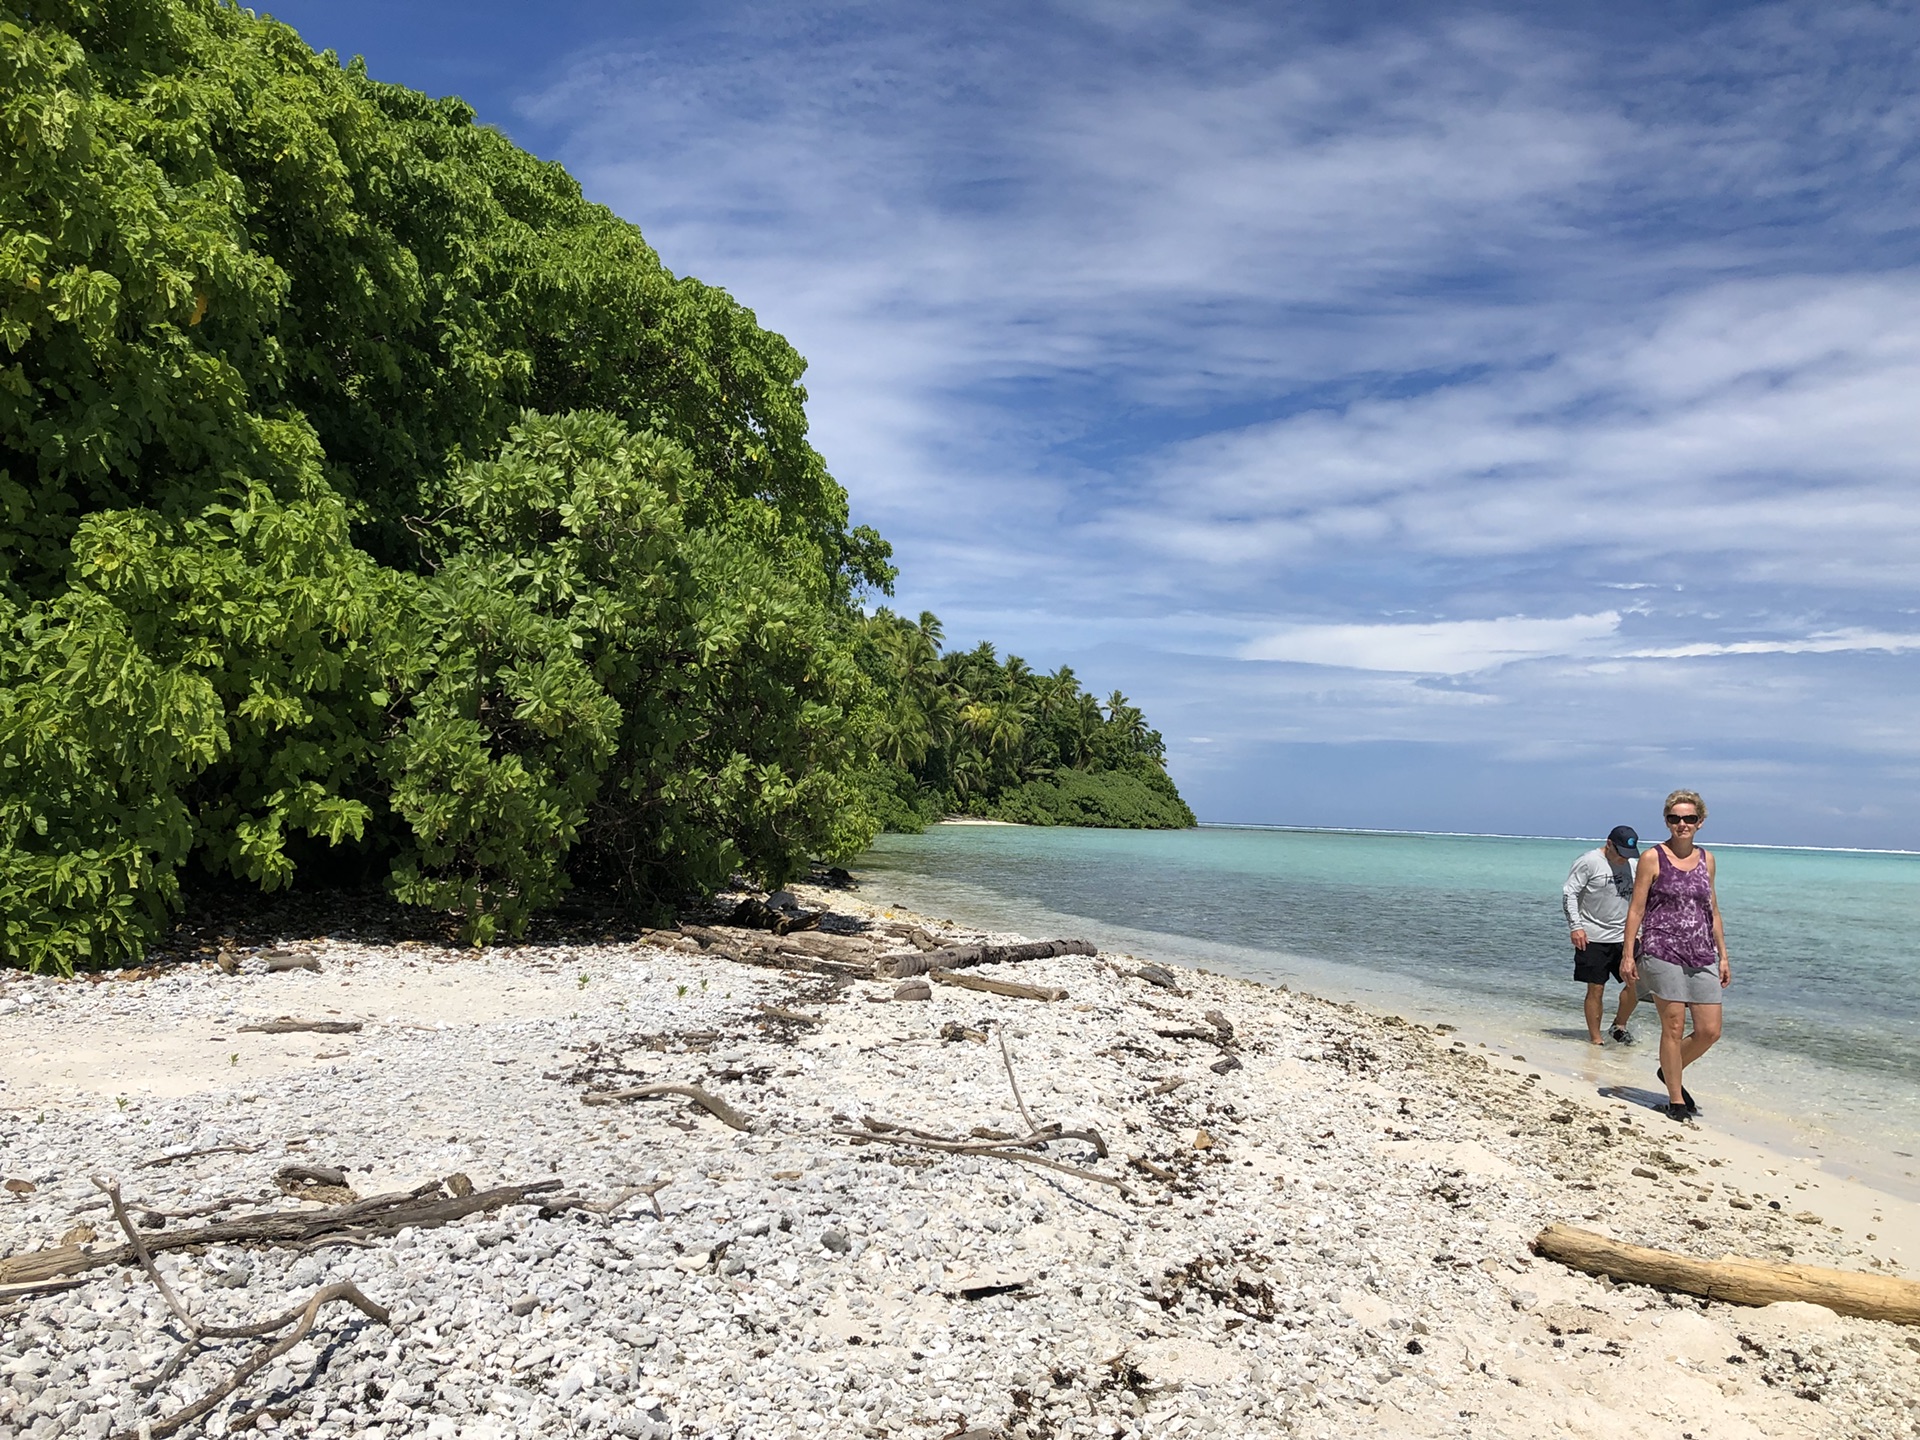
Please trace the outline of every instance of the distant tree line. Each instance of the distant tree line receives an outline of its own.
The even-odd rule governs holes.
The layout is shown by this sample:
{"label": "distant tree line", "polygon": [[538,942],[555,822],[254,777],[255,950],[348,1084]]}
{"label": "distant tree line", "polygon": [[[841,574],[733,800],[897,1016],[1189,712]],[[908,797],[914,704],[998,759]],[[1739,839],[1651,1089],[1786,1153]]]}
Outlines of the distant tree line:
{"label": "distant tree line", "polygon": [[945,652],[942,624],[926,611],[914,623],[883,608],[868,620],[860,652],[862,666],[876,679],[884,701],[875,729],[881,770],[871,798],[875,812],[889,828],[914,829],[947,812],[1026,823],[1145,828],[1190,827],[1195,819],[1165,771],[1163,738],[1118,690],[1103,704],[1083,690],[1070,667],[1037,674],[1017,655],[1000,660],[988,642],[969,650]]}
{"label": "distant tree line", "polygon": [[776,884],[813,858],[849,857],[885,823],[917,824],[941,805],[1069,815],[1064,776],[1158,774],[1157,739],[1128,755],[1108,733],[1146,729],[1113,704],[1094,727],[980,652],[926,662],[947,678],[903,696],[891,646],[900,622],[862,609],[895,578],[886,541],[848,520],[847,498],[807,439],[801,357],[723,291],[669,273],[633,226],[586,200],[567,172],[517,149],[460,103],[378,83],[274,22],[219,0],[0,0],[0,962],[64,970],[136,957],[177,911],[183,872],[224,876],[261,887],[381,881],[400,899],[459,915],[476,942],[516,928],[575,884],[606,886],[655,911],[744,875]]}

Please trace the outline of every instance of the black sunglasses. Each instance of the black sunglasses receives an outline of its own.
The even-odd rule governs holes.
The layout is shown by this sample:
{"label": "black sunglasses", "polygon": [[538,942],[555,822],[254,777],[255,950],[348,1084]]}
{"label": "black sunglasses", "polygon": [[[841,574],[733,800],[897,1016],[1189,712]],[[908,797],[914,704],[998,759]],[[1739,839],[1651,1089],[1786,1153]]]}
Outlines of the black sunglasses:
{"label": "black sunglasses", "polygon": [[1687,815],[1667,814],[1664,818],[1666,823],[1670,826],[1687,825],[1697,828],[1703,821],[1704,817],[1696,815]]}

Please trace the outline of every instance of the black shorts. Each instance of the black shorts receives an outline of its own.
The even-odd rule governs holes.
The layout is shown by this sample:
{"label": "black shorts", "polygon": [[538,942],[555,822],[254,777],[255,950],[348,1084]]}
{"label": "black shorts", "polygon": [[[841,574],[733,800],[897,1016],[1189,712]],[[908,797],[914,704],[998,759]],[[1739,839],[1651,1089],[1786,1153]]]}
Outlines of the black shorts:
{"label": "black shorts", "polygon": [[1619,981],[1624,942],[1607,942],[1590,940],[1584,950],[1576,949],[1574,953],[1574,979],[1589,984],[1604,984],[1609,978]]}

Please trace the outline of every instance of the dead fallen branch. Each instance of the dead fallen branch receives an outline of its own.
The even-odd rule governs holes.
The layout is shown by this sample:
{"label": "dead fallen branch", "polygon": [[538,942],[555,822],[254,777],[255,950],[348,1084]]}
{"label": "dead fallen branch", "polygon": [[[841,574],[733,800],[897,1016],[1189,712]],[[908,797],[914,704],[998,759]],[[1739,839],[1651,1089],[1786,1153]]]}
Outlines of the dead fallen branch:
{"label": "dead fallen branch", "polygon": [[318,1185],[338,1188],[347,1186],[347,1176],[345,1171],[336,1167],[295,1163],[282,1166],[275,1174],[276,1182],[293,1185]]}
{"label": "dead fallen branch", "polygon": [[76,1288],[87,1283],[84,1279],[70,1278],[8,1284],[0,1284],[0,1302],[32,1296],[56,1293]]}
{"label": "dead fallen branch", "polygon": [[768,943],[768,938],[752,931],[736,930],[730,932],[718,928],[688,924],[681,927],[681,933],[695,941],[706,951],[738,963],[761,968],[802,971],[846,978],[871,978],[872,966],[821,958],[789,945],[776,948]]}
{"label": "dead fallen branch", "polygon": [[750,1129],[750,1121],[732,1106],[696,1085],[655,1084],[614,1091],[588,1092],[582,1096],[582,1103],[588,1105],[608,1105],[627,1101],[670,1095],[684,1096],[733,1129],[744,1132]]}
{"label": "dead fallen branch", "polygon": [[196,1337],[201,1333],[200,1328],[174,1293],[159,1270],[143,1237],[134,1225],[123,1201],[117,1181],[106,1181],[92,1176],[92,1183],[107,1197],[116,1221],[128,1238],[129,1246],[168,1307],[191,1335]]}
{"label": "dead fallen branch", "polygon": [[964,1140],[878,1119],[872,1116],[863,1116],[860,1124],[874,1135],[906,1135],[956,1153],[970,1153],[1011,1147],[1041,1149],[1055,1141],[1079,1141],[1092,1146],[1098,1158],[1107,1158],[1109,1150],[1097,1129],[1069,1130],[1055,1123],[1043,1126],[1021,1137],[981,1126],[973,1128],[974,1140]]}
{"label": "dead fallen branch", "polygon": [[234,1337],[265,1337],[293,1323],[293,1329],[240,1364],[225,1381],[204,1396],[161,1420],[141,1423],[137,1428],[120,1432],[114,1440],[160,1440],[206,1415],[266,1366],[299,1344],[312,1330],[320,1310],[329,1303],[344,1300],[378,1323],[388,1324],[389,1311],[367,1298],[352,1282],[338,1282],[319,1290],[301,1307],[296,1307],[282,1316],[251,1326],[203,1330],[202,1334]]}
{"label": "dead fallen branch", "polygon": [[1178,1177],[1174,1172],[1158,1165],[1143,1156],[1129,1156],[1128,1162],[1130,1166],[1157,1179],[1167,1182],[1175,1182]]}
{"label": "dead fallen branch", "polygon": [[926,1139],[914,1134],[880,1133],[838,1127],[834,1132],[856,1144],[882,1143],[945,1153],[982,1155],[1027,1163],[1082,1179],[1096,1182],[1127,1193],[1129,1188],[1124,1180],[1048,1158],[1018,1147],[1012,1142],[996,1142],[984,1143]]}
{"label": "dead fallen branch", "polygon": [[544,1203],[540,1212],[543,1219],[570,1210],[579,1210],[598,1215],[611,1215],[635,1197],[646,1197],[650,1202],[657,1219],[664,1220],[664,1214],[657,1198],[658,1192],[672,1182],[664,1180],[644,1185],[625,1187],[603,1201],[589,1201],[581,1196],[556,1196]]}
{"label": "dead fallen branch", "polygon": [[1072,955],[1092,956],[1097,953],[1095,947],[1085,940],[1063,939],[1012,944],[976,944],[944,947],[919,955],[897,957],[894,962],[895,977],[901,978],[937,969],[956,970],[990,964],[1015,962]]}
{"label": "dead fallen branch", "polygon": [[820,1017],[769,1004],[762,1004],[757,1007],[760,1014],[768,1019],[782,1021],[812,1027],[824,1023]]}
{"label": "dead fallen branch", "polygon": [[1783,1301],[1802,1301],[1821,1305],[1842,1314],[1920,1326],[1920,1281],[1735,1257],[1709,1261],[1616,1241],[1575,1227],[1554,1224],[1541,1232],[1532,1245],[1536,1252],[1577,1270],[1736,1304],[1759,1306]]}
{"label": "dead fallen branch", "polygon": [[1006,997],[1050,1002],[1068,999],[1068,993],[1064,988],[1038,987],[965,974],[943,969],[929,971],[927,978],[933,982]]}
{"label": "dead fallen branch", "polygon": [[299,1020],[282,1017],[272,1021],[239,1026],[236,1031],[270,1034],[281,1034],[307,1032],[326,1034],[345,1034],[361,1032],[364,1022],[358,1021],[315,1020]]}
{"label": "dead fallen branch", "polygon": [[191,1159],[220,1154],[254,1154],[261,1148],[257,1145],[225,1144],[171,1153],[141,1163],[137,1168],[158,1168]]}
{"label": "dead fallen branch", "polygon": [[1010,1136],[977,1126],[974,1140],[962,1140],[867,1116],[862,1119],[863,1130],[839,1129],[833,1132],[857,1144],[882,1143],[943,1153],[991,1156],[1034,1165],[1115,1188],[1125,1195],[1130,1194],[1126,1181],[1033,1153],[1055,1142],[1075,1140],[1091,1145],[1099,1158],[1106,1159],[1109,1153],[1103,1138],[1094,1130],[1067,1130],[1056,1123],[1040,1126],[1035,1122],[1023,1099],[1003,1031],[997,1033],[1000,1051],[1016,1107],[1030,1132],[1024,1136]]}
{"label": "dead fallen branch", "polygon": [[1003,1027],[996,1027],[996,1037],[1017,1109],[1031,1134],[1040,1128],[1034,1122],[1025,1105],[1019,1089]]}
{"label": "dead fallen branch", "polygon": [[[471,1215],[525,1202],[530,1197],[559,1189],[563,1182],[555,1179],[500,1187],[462,1197],[448,1196],[438,1180],[405,1192],[397,1192],[323,1210],[275,1210],[192,1227],[142,1234],[142,1242],[150,1254],[226,1243],[303,1246],[332,1235],[360,1239],[393,1234],[408,1228],[433,1228]],[[0,1260],[0,1284],[36,1281],[137,1261],[140,1256],[132,1243],[100,1247],[72,1244]]]}
{"label": "dead fallen branch", "polygon": [[317,957],[310,954],[282,951],[269,953],[264,956],[267,974],[288,972],[294,970],[321,971],[322,967]]}

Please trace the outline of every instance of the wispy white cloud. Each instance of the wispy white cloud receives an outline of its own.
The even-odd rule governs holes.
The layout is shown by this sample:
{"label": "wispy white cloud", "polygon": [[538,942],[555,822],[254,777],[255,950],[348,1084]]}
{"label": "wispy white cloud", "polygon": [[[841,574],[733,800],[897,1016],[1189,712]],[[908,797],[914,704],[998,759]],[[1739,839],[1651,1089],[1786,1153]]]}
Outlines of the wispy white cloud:
{"label": "wispy white cloud", "polygon": [[1799,638],[1756,639],[1726,642],[1697,642],[1691,644],[1624,652],[1628,658],[1681,659],[1729,656],[1862,653],[1896,654],[1920,650],[1920,634],[1850,629],[1817,633]]}
{"label": "wispy white cloud", "polygon": [[1520,660],[1584,653],[1615,635],[1621,619],[1617,611],[1560,618],[1507,617],[1422,624],[1333,624],[1288,626],[1263,635],[1244,646],[1240,653],[1244,659],[1294,662],[1343,668],[1456,675],[1483,671]]}
{"label": "wispy white cloud", "polygon": [[[1070,659],[1096,684],[1108,668],[1226,766],[1254,736],[1575,746],[1593,731],[1595,703],[1656,709],[1683,694],[1742,751],[1750,777],[1770,744],[1785,774],[1836,775],[1806,756],[1850,754],[1862,784],[1889,753],[1912,665],[1905,612],[1918,606],[1920,270],[1911,246],[1920,101],[1906,81],[1920,38],[1900,6],[1794,3],[1739,9],[1706,26],[1569,11],[1553,26],[1440,6],[1334,25],[1333,7],[741,6],[582,57],[525,106],[596,195],[640,221],[671,266],[725,285],[807,353],[815,440],[905,565],[902,600],[1049,665]],[[1871,702],[1836,702],[1833,667]]]}

